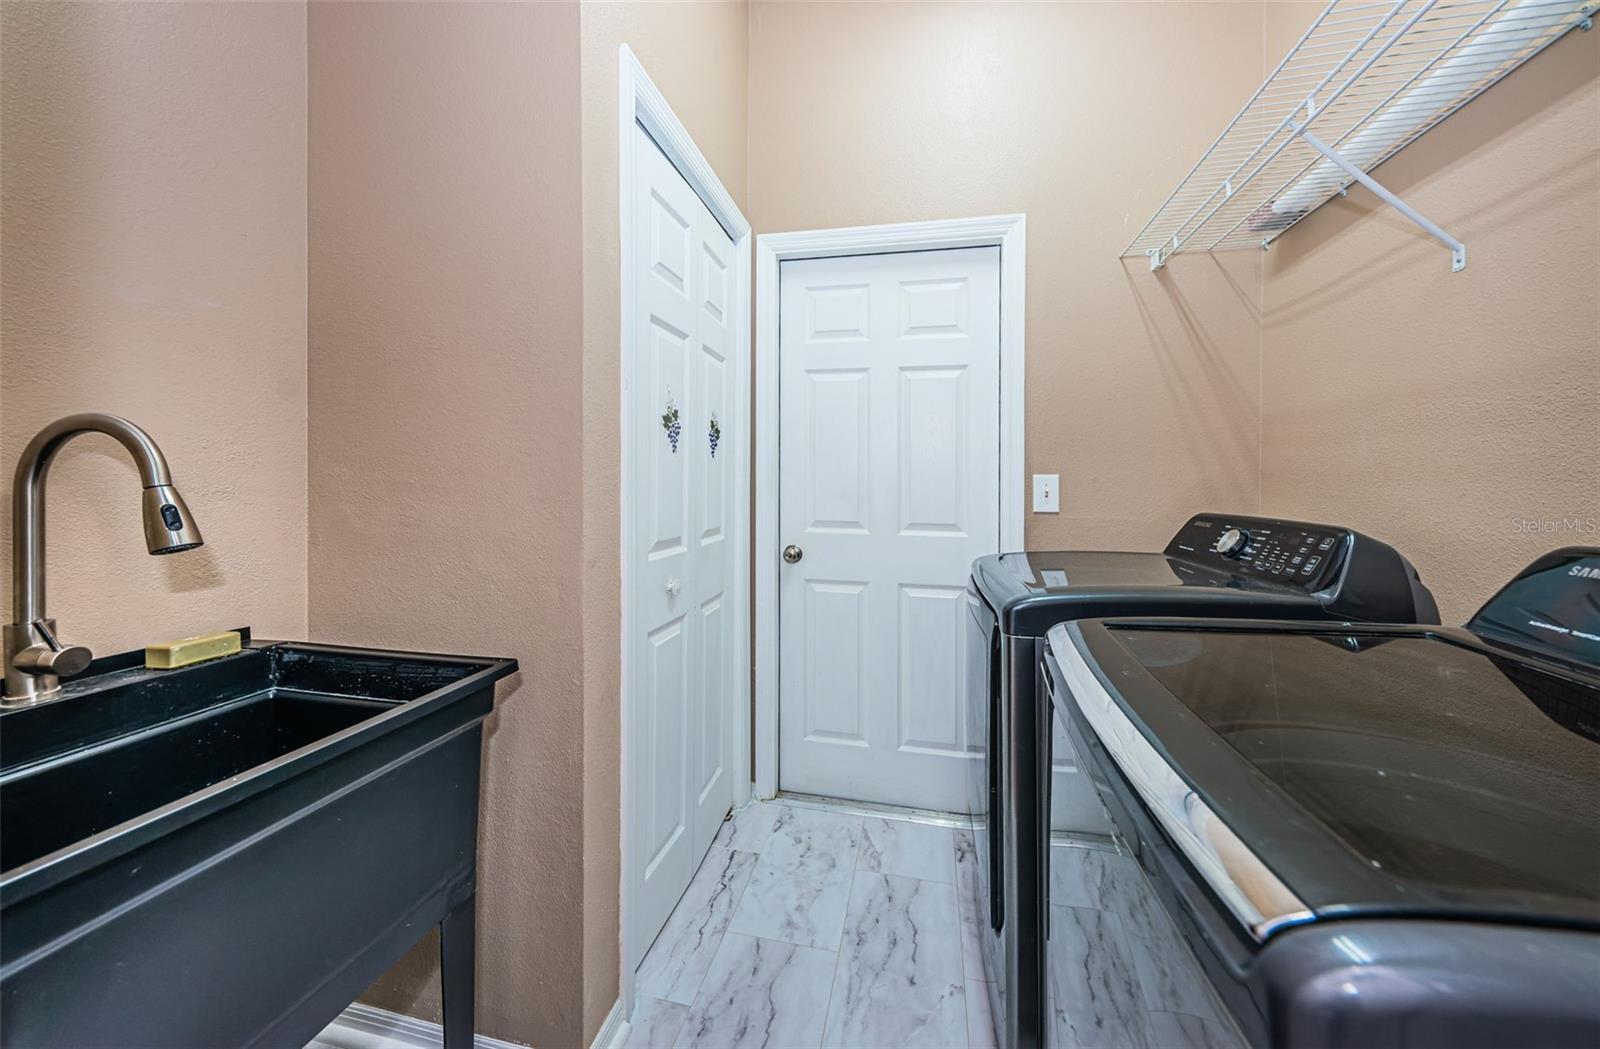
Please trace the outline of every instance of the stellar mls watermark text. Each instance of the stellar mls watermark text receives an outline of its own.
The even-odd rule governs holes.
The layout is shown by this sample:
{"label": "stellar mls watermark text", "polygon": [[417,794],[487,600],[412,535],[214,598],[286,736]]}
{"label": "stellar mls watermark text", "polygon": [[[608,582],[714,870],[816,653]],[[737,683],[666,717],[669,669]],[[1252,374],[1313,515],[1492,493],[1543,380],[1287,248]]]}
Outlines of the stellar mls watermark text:
{"label": "stellar mls watermark text", "polygon": [[1600,515],[1578,516],[1557,516],[1515,517],[1511,519],[1512,532],[1520,534],[1569,535],[1593,536],[1600,533]]}

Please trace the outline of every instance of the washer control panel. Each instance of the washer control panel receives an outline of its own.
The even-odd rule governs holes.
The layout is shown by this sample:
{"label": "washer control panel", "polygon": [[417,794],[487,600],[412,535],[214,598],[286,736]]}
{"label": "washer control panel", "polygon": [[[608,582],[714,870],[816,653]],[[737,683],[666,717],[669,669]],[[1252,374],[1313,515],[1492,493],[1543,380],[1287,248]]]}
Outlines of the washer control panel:
{"label": "washer control panel", "polygon": [[1337,527],[1260,518],[1200,514],[1188,522],[1168,544],[1165,554],[1220,571],[1312,591],[1322,589],[1333,576],[1349,544],[1350,531]]}
{"label": "washer control panel", "polygon": [[1212,548],[1213,551],[1231,559],[1239,559],[1249,547],[1252,537],[1248,532],[1236,527],[1228,529],[1221,534]]}

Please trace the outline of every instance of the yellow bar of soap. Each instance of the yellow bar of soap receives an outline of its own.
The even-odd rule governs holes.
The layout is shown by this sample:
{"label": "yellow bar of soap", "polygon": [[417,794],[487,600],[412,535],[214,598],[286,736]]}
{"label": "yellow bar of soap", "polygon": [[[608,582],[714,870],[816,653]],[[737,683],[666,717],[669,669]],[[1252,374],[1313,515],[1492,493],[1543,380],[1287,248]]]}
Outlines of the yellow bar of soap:
{"label": "yellow bar of soap", "polygon": [[241,652],[241,634],[237,631],[221,631],[147,646],[145,652],[145,666],[149,669],[174,669]]}

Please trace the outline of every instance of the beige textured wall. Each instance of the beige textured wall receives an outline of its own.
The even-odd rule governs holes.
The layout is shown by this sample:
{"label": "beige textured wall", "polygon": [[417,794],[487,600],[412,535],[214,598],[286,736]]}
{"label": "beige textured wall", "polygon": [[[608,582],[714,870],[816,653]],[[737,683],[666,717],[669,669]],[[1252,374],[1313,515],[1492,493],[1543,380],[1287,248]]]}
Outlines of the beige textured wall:
{"label": "beige textured wall", "polygon": [[743,2],[599,2],[582,4],[583,273],[583,492],[584,892],[584,1042],[594,1037],[616,997],[619,965],[620,683],[618,676],[620,602],[618,490],[620,471],[618,152],[618,47],[628,43],[741,208],[746,202],[746,11]]}
{"label": "beige textured wall", "polygon": [[[516,656],[523,661],[490,725],[481,842],[479,1017],[482,1032],[542,1046],[587,1044],[615,998],[618,961],[618,425],[616,45],[631,44],[759,232],[1021,211],[1029,214],[1027,470],[1063,474],[1063,514],[1027,518],[1030,545],[1156,546],[1196,506],[1347,520],[1411,552],[1454,621],[1540,549],[1597,537],[1518,525],[1600,513],[1600,314],[1593,292],[1600,272],[1600,34],[1576,34],[1383,168],[1380,176],[1470,243],[1472,266],[1451,276],[1440,249],[1360,191],[1321,210],[1270,252],[1176,259],[1161,275],[1117,254],[1319,4],[824,4],[756,3],[343,4],[35,4],[0,4],[0,458],[5,468],[35,428],[56,415],[89,407],[128,414],[161,440],[209,543],[175,559],[145,557],[134,517],[135,473],[114,444],[87,439],[61,457],[52,491],[52,604],[72,636],[109,652],[160,637],[245,621],[267,634]],[[370,992],[384,1006],[437,1017],[432,938]]]}
{"label": "beige textured wall", "polygon": [[[503,687],[488,729],[480,842],[477,991],[479,1032],[541,1046],[578,1045],[583,981],[583,724],[579,618],[581,377],[578,10],[573,4],[317,3],[309,16],[310,90],[311,632],[318,640],[515,656],[522,670]],[[368,995],[385,1007],[437,1019],[436,939],[431,936]]]}
{"label": "beige textured wall", "polygon": [[[1575,31],[1374,172],[1378,179],[1469,246],[1468,269],[1451,274],[1447,250],[1362,188],[1328,204],[1283,236],[1266,258],[1263,338],[1263,504],[1267,511],[1293,517],[1342,520],[1394,543],[1411,556],[1438,597],[1444,622],[1461,623],[1510,575],[1541,552],[1568,544],[1600,543],[1600,330],[1600,34]],[[1281,54],[1316,14],[1319,4],[1268,4],[1266,25],[1269,55]],[[1561,527],[1563,519],[1587,521],[1587,527]]]}
{"label": "beige textured wall", "polygon": [[1030,546],[1155,547],[1199,507],[1254,511],[1259,505],[1259,256],[1182,257],[1153,275],[1144,259],[1118,259],[1129,239],[1261,79],[1261,6],[1241,3],[823,4],[761,2],[750,7],[750,215],[757,232],[1018,212],[1028,214],[1026,472],[1061,473],[1062,513],[1027,517]]}
{"label": "beige textured wall", "polygon": [[63,414],[94,409],[128,416],[157,438],[208,542],[204,548],[164,558],[146,555],[139,518],[137,473],[125,452],[109,438],[87,435],[64,449],[50,472],[48,600],[65,636],[107,655],[158,640],[249,623],[263,636],[302,637],[306,627],[306,437],[305,10],[297,5],[7,3],[0,5],[0,480],[4,549],[10,550],[10,482],[16,457],[38,427]]}

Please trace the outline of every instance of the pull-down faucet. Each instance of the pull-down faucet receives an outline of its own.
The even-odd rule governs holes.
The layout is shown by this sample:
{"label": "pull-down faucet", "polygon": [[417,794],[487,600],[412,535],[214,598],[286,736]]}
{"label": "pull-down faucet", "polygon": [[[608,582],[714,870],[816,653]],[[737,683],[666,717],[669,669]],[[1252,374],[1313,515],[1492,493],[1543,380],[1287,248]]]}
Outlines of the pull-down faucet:
{"label": "pull-down faucet", "polygon": [[125,419],[101,413],[84,413],[61,418],[43,428],[25,448],[15,469],[13,495],[13,622],[4,628],[4,691],[0,707],[20,707],[56,698],[61,692],[60,678],[82,672],[93,658],[88,647],[62,644],[57,638],[55,621],[45,614],[45,479],[54,456],[67,441],[82,433],[99,432],[117,439],[135,460],[143,487],[142,512],[147,547],[151,555],[177,552],[202,545],[203,540],[172,480],[162,451],[144,430]]}

